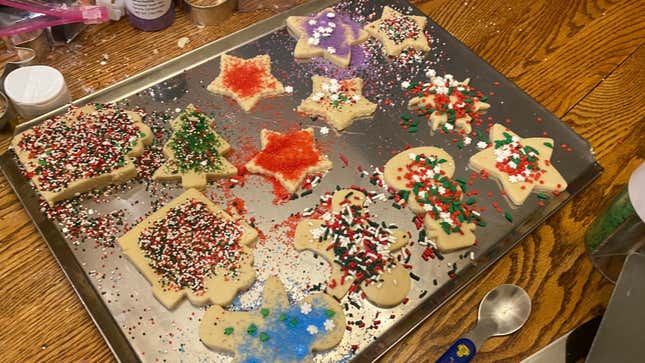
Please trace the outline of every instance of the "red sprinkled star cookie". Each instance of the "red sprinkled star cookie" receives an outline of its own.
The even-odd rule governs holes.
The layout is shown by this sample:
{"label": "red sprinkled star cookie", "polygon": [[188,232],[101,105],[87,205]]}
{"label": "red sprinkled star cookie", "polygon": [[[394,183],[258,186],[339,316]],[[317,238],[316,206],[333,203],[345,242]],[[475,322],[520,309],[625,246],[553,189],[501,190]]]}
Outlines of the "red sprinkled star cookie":
{"label": "red sprinkled star cookie", "polygon": [[244,59],[224,54],[221,57],[219,76],[208,85],[207,89],[211,92],[230,97],[237,101],[241,108],[248,112],[263,98],[275,96],[285,93],[283,84],[274,77],[271,73],[271,58],[267,55],[260,55],[250,59]]}
{"label": "red sprinkled star cookie", "polygon": [[309,128],[293,132],[281,133],[265,129],[261,130],[261,138],[262,150],[251,159],[246,165],[247,170],[253,173],[269,175],[277,179],[290,193],[294,193],[300,186],[307,175],[326,171],[332,168],[332,164],[324,154],[316,148],[313,129]]}

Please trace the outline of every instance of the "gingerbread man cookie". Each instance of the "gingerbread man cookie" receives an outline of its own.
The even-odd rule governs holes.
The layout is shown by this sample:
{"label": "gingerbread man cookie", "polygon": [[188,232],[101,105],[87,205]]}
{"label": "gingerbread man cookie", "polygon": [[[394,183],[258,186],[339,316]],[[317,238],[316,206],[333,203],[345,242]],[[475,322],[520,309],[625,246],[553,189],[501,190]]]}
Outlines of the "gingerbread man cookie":
{"label": "gingerbread man cookie", "polygon": [[553,139],[544,137],[530,138],[522,138],[507,128],[499,124],[494,124],[490,131],[490,143],[489,147],[477,153],[470,158],[469,166],[476,171],[485,171],[498,180],[508,200],[515,206],[521,206],[532,192],[553,192],[557,193],[567,188],[567,183],[550,161],[553,150]]}
{"label": "gingerbread man cookie", "polygon": [[213,120],[190,104],[171,124],[173,133],[163,148],[163,152],[167,159],[165,163],[157,169],[153,175],[153,180],[164,181],[180,181],[185,189],[195,188],[201,190],[206,187],[208,179],[212,179],[232,176],[237,174],[237,168],[224,157],[231,149],[228,143],[212,129]]}
{"label": "gingerbread man cookie", "polygon": [[398,263],[392,253],[407,245],[410,240],[410,234],[392,225],[381,224],[374,222],[365,205],[366,197],[361,191],[345,189],[334,192],[331,210],[320,219],[309,219],[301,221],[296,228],[294,245],[297,250],[310,250],[324,257],[331,265],[331,274],[327,284],[327,292],[339,300],[348,292],[354,292],[361,288],[368,300],[378,306],[385,307],[397,306],[408,294],[411,283],[408,271]]}
{"label": "gingerbread man cookie", "polygon": [[241,220],[235,220],[201,193],[191,188],[145,219],[118,240],[124,253],[151,284],[153,294],[166,308],[173,309],[185,296],[195,305],[201,306],[207,304],[229,305],[239,291],[249,288],[255,279],[255,272],[253,268],[253,254],[250,247],[258,237],[257,231]]}
{"label": "gingerbread man cookie", "polygon": [[465,186],[452,179],[455,171],[455,164],[453,158],[442,149],[434,147],[416,147],[404,151],[396,155],[385,164],[384,171],[384,179],[387,184],[402,195],[406,199],[411,210],[418,214],[424,214],[424,226],[427,236],[433,240],[442,251],[448,251],[471,246],[477,241],[473,232],[480,221],[480,214],[474,206],[474,198],[463,199]]}
{"label": "gingerbread man cookie", "polygon": [[312,360],[312,353],[331,349],[341,342],[345,329],[345,316],[342,308],[332,297],[321,293],[307,296],[296,304],[290,305],[284,286],[277,277],[270,277],[265,284],[261,308],[255,311],[228,311],[217,305],[210,307],[203,316],[199,329],[199,336],[202,342],[211,349],[233,353],[235,362],[268,362],[287,363]]}

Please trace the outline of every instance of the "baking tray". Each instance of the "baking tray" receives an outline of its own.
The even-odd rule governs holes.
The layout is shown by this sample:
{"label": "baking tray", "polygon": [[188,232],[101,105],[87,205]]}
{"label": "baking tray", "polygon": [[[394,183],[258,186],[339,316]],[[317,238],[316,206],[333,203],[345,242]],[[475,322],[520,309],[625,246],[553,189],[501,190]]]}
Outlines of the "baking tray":
{"label": "baking tray", "polygon": [[[325,0],[309,2],[223,38],[98,92],[75,101],[75,105],[99,102],[119,102],[130,108],[138,106],[149,112],[158,111],[170,114],[192,102],[214,117],[217,128],[236,150],[231,158],[240,163],[246,157],[240,144],[259,148],[259,132],[261,128],[284,130],[295,125],[314,126],[319,141],[335,165],[311,194],[278,206],[274,205],[271,185],[259,176],[248,176],[245,185],[226,190],[213,183],[205,194],[224,206],[234,197],[244,198],[248,210],[247,217],[255,217],[257,226],[265,235],[255,252],[258,282],[234,302],[230,309],[247,309],[258,305],[263,279],[276,273],[285,283],[294,301],[305,295],[307,288],[323,282],[329,268],[312,254],[295,252],[287,240],[283,221],[292,214],[314,206],[322,193],[340,186],[358,185],[369,190],[377,190],[356,170],[359,166],[368,171],[385,163],[394,151],[408,146],[437,145],[454,156],[457,167],[455,177],[468,178],[471,172],[466,166],[468,158],[478,150],[473,143],[461,149],[446,135],[431,135],[426,123],[422,122],[417,133],[409,133],[399,125],[399,116],[407,112],[400,84],[402,79],[424,79],[423,68],[429,66],[441,73],[451,73],[459,80],[469,77],[473,86],[484,92],[491,92],[489,116],[497,122],[512,120],[509,127],[523,137],[535,136],[545,131],[556,140],[552,160],[569,184],[566,191],[538,206],[538,199],[533,194],[522,207],[510,210],[494,181],[475,180],[473,187],[479,189],[487,227],[477,229],[478,245],[472,248],[443,255],[443,259],[421,260],[421,246],[411,246],[413,273],[421,279],[414,282],[406,303],[392,309],[380,309],[355,297],[343,297],[352,331],[347,331],[340,345],[332,351],[316,355],[316,361],[374,361],[401,339],[590,183],[602,172],[588,143],[438,25],[429,20],[427,30],[434,44],[423,65],[401,65],[381,57],[377,42],[371,41],[363,48],[368,49],[367,66],[340,70],[323,61],[296,62],[291,55],[295,42],[284,27],[286,16],[311,14],[336,2]],[[208,350],[198,339],[197,329],[202,310],[185,301],[173,311],[168,311],[153,298],[148,284],[116,247],[95,246],[91,241],[80,242],[67,239],[57,224],[49,220],[41,210],[38,198],[28,180],[22,177],[15,155],[11,150],[0,156],[2,170],[116,357],[121,361],[225,361],[229,356]],[[355,74],[365,78],[364,95],[370,99],[390,100],[392,104],[378,109],[373,119],[359,120],[341,134],[320,134],[325,122],[297,115],[293,108],[310,93],[310,77],[313,73],[346,79]],[[219,55],[226,52],[245,58],[268,52],[273,59],[273,73],[285,84],[294,88],[293,95],[263,101],[247,115],[228,99],[208,93],[204,87],[219,73]],[[119,208],[125,210],[125,221],[131,224],[152,209],[152,204],[162,196],[167,199],[182,192],[177,185],[155,185],[133,181],[122,187],[112,188],[99,204],[89,199],[83,202],[99,216]],[[339,3],[339,8],[350,9],[356,16],[379,15],[385,4],[422,16],[420,11],[403,1],[355,1]],[[415,232],[411,211],[393,209],[389,201],[370,206],[380,219]],[[19,132],[66,110],[62,108],[18,127]],[[512,223],[489,207],[494,201],[513,215]],[[381,322],[377,329],[358,328],[358,319],[369,325],[376,319]],[[493,198],[483,197],[490,191],[494,193]]]}

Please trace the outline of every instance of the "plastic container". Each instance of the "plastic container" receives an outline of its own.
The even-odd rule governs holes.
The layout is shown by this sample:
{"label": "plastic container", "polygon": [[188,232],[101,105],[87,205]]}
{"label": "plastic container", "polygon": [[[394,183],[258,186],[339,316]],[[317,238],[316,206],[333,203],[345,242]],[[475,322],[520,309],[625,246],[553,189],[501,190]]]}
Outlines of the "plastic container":
{"label": "plastic container", "polygon": [[71,99],[63,76],[57,69],[47,66],[29,66],[19,68],[8,74],[4,81],[4,87],[6,95],[11,101],[15,109],[23,118],[28,120],[70,103]]}
{"label": "plastic container", "polygon": [[585,235],[585,241],[588,253],[593,263],[605,277],[614,283],[619,275],[626,257],[633,253],[645,253],[645,163],[643,163],[632,173],[628,184],[611,202],[589,227]]}

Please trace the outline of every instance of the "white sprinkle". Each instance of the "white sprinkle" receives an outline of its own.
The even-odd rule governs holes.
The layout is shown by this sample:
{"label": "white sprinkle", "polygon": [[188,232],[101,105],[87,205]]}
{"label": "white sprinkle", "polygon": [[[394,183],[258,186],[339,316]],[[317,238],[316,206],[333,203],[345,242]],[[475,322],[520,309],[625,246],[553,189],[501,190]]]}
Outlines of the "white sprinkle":
{"label": "white sprinkle", "polygon": [[436,75],[436,71],[433,69],[429,69],[426,73],[426,77],[429,78],[435,77]]}
{"label": "white sprinkle", "polygon": [[329,132],[329,128],[327,127],[321,127],[320,129],[320,133],[324,135],[328,134]]}
{"label": "white sprinkle", "polygon": [[300,312],[305,315],[307,315],[312,311],[312,307],[310,303],[304,302],[306,303],[301,304],[300,307]]}
{"label": "white sprinkle", "polygon": [[335,18],[336,14],[333,12],[328,12],[326,15],[327,17],[331,19],[331,18]]}
{"label": "white sprinkle", "polygon": [[467,137],[464,137],[463,141],[465,145],[467,145],[471,144],[472,140],[471,138],[466,136]]}
{"label": "white sprinkle", "polygon": [[310,19],[308,22],[308,24],[312,26],[317,24],[317,21],[314,19]]}
{"label": "white sprinkle", "polygon": [[293,87],[291,86],[285,86],[284,89],[286,93],[293,93]]}
{"label": "white sprinkle", "polygon": [[313,325],[309,325],[307,328],[307,332],[312,335],[314,335],[318,333],[318,329],[317,327]]}
{"label": "white sprinkle", "polygon": [[488,145],[486,142],[482,141],[478,141],[476,145],[477,147],[477,148],[481,149],[485,149]]}
{"label": "white sprinkle", "polygon": [[330,54],[334,54],[336,53],[336,49],[335,48],[330,46],[331,47],[327,47],[327,52]]}
{"label": "white sprinkle", "polygon": [[324,322],[324,326],[326,331],[330,331],[334,329],[335,328],[335,324],[333,320],[329,319],[328,319]]}
{"label": "white sprinkle", "polygon": [[401,82],[401,88],[404,90],[408,89],[410,85],[410,82],[408,81],[405,81]]}
{"label": "white sprinkle", "polygon": [[180,48],[184,48],[190,41],[191,40],[187,37],[180,37],[177,42],[177,46]]}

